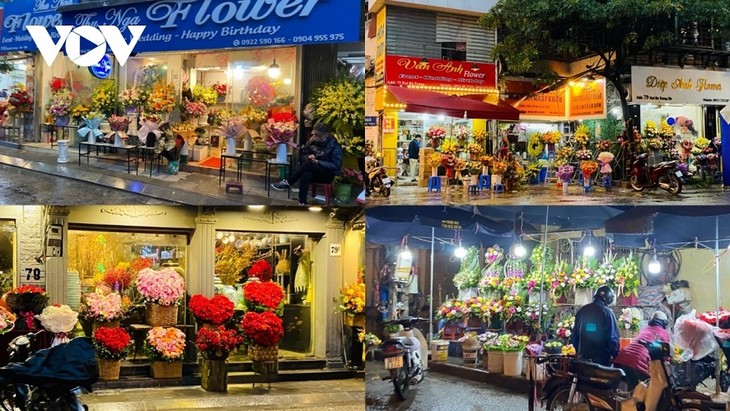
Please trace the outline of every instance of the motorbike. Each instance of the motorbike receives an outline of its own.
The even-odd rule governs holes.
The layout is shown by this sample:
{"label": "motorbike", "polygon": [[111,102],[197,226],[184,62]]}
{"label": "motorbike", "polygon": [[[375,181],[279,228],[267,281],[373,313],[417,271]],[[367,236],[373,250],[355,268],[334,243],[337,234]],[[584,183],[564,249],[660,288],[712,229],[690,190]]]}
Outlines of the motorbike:
{"label": "motorbike", "polygon": [[601,410],[624,411],[705,411],[726,409],[724,404],[714,403],[710,397],[696,391],[677,387],[672,376],[667,359],[670,355],[670,348],[668,343],[656,341],[644,344],[650,354],[650,377],[648,382],[640,382],[632,394],[620,388],[625,387],[624,372],[618,368],[608,367],[578,359],[566,359],[559,357],[545,357],[538,359],[538,363],[550,362],[546,367],[548,378],[543,388],[543,401],[547,403],[547,410],[581,410],[590,411]]}
{"label": "motorbike", "polygon": [[366,159],[366,170],[368,174],[368,185],[366,189],[368,195],[374,192],[382,194],[386,199],[390,195],[393,184],[393,180],[388,177],[386,167],[382,166],[379,160],[369,155]]}
{"label": "motorbike", "polygon": [[0,368],[0,409],[7,411],[39,411],[43,410],[54,411],[83,411],[88,409],[76,395],[82,392],[92,392],[91,386],[98,380],[98,367],[95,351],[90,338],[76,338],[68,342],[53,347],[32,352],[31,344],[43,331],[15,337],[8,346],[10,364]]}
{"label": "motorbike", "polygon": [[413,329],[416,323],[429,320],[415,317],[408,317],[403,319],[387,322],[391,324],[399,324],[403,326],[406,336],[389,339],[383,342],[381,347],[384,357],[385,369],[389,371],[390,377],[393,383],[396,396],[402,401],[406,399],[406,396],[409,386],[417,384],[423,380],[425,374],[420,352],[420,343],[418,339],[413,336]]}
{"label": "motorbike", "polygon": [[632,188],[636,191],[642,191],[647,188],[660,188],[665,190],[674,195],[681,193],[683,185],[682,182],[683,174],[678,168],[678,162],[674,160],[659,163],[653,166],[648,166],[648,153],[643,153],[638,156],[632,165],[629,182]]}

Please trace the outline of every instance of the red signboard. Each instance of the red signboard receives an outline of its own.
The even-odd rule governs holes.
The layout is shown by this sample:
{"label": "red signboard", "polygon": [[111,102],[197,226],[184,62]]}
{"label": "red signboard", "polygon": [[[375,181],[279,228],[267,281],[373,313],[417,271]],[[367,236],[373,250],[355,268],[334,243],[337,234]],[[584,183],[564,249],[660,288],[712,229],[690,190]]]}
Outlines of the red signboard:
{"label": "red signboard", "polygon": [[496,65],[489,63],[474,63],[462,61],[455,61],[432,59],[426,61],[419,57],[410,57],[394,55],[386,55],[385,68],[385,84],[400,86],[432,86],[496,88]]}

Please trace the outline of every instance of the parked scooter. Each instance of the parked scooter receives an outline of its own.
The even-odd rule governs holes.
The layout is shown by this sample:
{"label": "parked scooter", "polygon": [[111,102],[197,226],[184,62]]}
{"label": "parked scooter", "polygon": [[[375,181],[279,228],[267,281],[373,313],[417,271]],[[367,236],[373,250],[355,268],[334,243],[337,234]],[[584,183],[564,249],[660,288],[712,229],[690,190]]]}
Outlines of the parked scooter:
{"label": "parked scooter", "polygon": [[588,411],[601,410],[624,411],[693,411],[725,410],[725,405],[713,402],[709,396],[693,390],[679,389],[674,383],[667,360],[670,355],[670,348],[668,343],[657,341],[645,344],[651,358],[650,369],[650,378],[647,383],[641,382],[634,390],[633,395],[622,390],[625,376],[623,370],[576,359],[568,359],[567,367],[560,366],[560,362],[566,360],[560,357],[547,357],[538,359],[538,363],[549,361],[546,368],[549,376],[543,388],[543,400],[547,402],[547,410],[583,410]]}
{"label": "parked scooter", "polygon": [[406,336],[389,339],[383,342],[381,347],[385,360],[385,369],[389,371],[391,379],[393,383],[396,395],[401,401],[405,400],[408,389],[410,385],[414,385],[422,381],[424,377],[424,369],[420,353],[420,342],[413,334],[413,328],[418,322],[428,321],[428,319],[407,317],[399,320],[388,321],[389,324],[398,324],[402,325]]}
{"label": "parked scooter", "polygon": [[662,162],[653,166],[648,166],[648,153],[643,153],[638,156],[632,165],[630,176],[630,185],[636,191],[642,191],[647,188],[660,188],[665,190],[674,195],[681,193],[683,184],[682,185],[683,173],[677,168],[678,162],[675,160]]}
{"label": "parked scooter", "polygon": [[88,409],[77,396],[83,389],[91,393],[91,387],[98,379],[98,366],[94,349],[90,338],[75,338],[69,342],[35,352],[31,352],[31,344],[43,331],[20,336],[12,340],[8,347],[10,364],[0,368],[0,407],[6,411],[38,411],[42,410],[57,411],[83,411]]}
{"label": "parked scooter", "polygon": [[380,162],[377,158],[371,156],[367,156],[365,161],[369,184],[366,189],[368,195],[374,192],[382,194],[385,198],[389,197],[393,183],[393,180],[388,177],[386,167],[382,166]]}

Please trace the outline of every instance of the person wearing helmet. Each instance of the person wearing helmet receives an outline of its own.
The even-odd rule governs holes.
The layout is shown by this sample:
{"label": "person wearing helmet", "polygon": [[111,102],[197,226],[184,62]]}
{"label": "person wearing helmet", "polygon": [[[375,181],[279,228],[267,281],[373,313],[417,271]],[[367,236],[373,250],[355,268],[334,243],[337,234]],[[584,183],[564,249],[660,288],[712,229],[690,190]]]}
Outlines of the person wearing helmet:
{"label": "person wearing helmet", "polygon": [[581,358],[606,366],[611,365],[611,361],[619,352],[619,332],[615,315],[609,306],[615,302],[615,293],[609,286],[602,286],[595,293],[593,302],[581,307],[576,314],[571,343],[575,347],[577,355]]}
{"label": "person wearing helmet", "polygon": [[666,314],[660,311],[656,311],[652,316],[648,323],[637,335],[630,344],[623,348],[615,359],[614,365],[624,370],[630,392],[640,382],[650,377],[649,371],[650,357],[649,352],[644,344],[659,341],[669,343],[670,339],[667,329],[668,323]]}

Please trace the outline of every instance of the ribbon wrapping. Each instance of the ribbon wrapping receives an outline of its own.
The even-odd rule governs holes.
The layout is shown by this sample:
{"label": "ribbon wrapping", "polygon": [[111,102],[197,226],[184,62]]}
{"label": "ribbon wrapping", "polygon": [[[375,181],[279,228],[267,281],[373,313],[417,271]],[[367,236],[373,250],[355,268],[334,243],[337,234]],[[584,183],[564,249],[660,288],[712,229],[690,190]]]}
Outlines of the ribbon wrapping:
{"label": "ribbon wrapping", "polygon": [[104,118],[82,118],[85,124],[85,126],[79,129],[78,128],[78,132],[81,137],[86,137],[90,132],[94,138],[98,137],[103,135],[99,128],[100,125]]}
{"label": "ribbon wrapping", "polygon": [[159,125],[158,122],[145,119],[142,119],[140,122],[141,126],[138,131],[138,136],[142,142],[143,138],[147,146],[151,146],[147,140],[150,133],[154,133],[156,141],[162,134],[162,132],[158,130]]}
{"label": "ribbon wrapping", "polygon": [[69,341],[69,337],[68,337],[67,333],[61,332],[62,333],[58,333],[54,334],[54,338],[52,342],[51,347],[61,344],[66,343]]}

